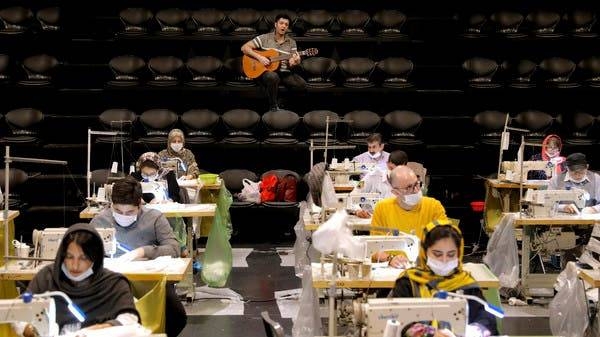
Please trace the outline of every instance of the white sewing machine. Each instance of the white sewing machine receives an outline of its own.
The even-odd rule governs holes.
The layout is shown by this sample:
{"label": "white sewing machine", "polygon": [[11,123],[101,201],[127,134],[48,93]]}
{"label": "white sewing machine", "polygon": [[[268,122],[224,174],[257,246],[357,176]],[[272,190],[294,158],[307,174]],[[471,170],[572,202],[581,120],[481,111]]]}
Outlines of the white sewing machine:
{"label": "white sewing machine", "polygon": [[548,161],[523,161],[523,175],[521,175],[521,167],[519,161],[503,161],[502,163],[501,170],[502,172],[498,178],[501,181],[508,181],[517,183],[521,182],[521,177],[523,178],[523,182],[527,180],[528,172],[534,170],[540,170],[545,172],[547,177],[550,178],[553,174],[553,164]]}
{"label": "white sewing machine", "polygon": [[417,236],[403,233],[397,236],[379,236],[375,235],[369,236],[355,236],[359,241],[365,243],[365,253],[364,258],[370,258],[375,253],[379,251],[400,251],[405,253],[409,261],[413,264],[415,263],[419,255],[419,239]]}
{"label": "white sewing machine", "polygon": [[54,300],[51,298],[38,298],[34,297],[29,303],[25,303],[23,299],[14,299],[0,300],[0,323],[9,323],[26,322],[32,325],[40,336],[46,337],[47,336],[51,337],[58,336],[59,332],[59,328],[56,322],[56,312]]}
{"label": "white sewing machine", "polygon": [[428,298],[388,298],[384,299],[368,299],[366,303],[354,302],[354,315],[357,325],[362,326],[361,331],[361,337],[382,337],[388,320],[395,320],[399,322],[400,331],[407,325],[415,322],[436,320],[450,324],[452,331],[458,336],[464,336],[467,324],[467,300],[460,298],[450,298],[446,299]]}
{"label": "white sewing machine", "polygon": [[[34,246],[34,257],[52,260],[56,258],[56,255],[63,237],[68,228],[47,228],[43,230],[34,230],[32,234]],[[105,254],[112,256],[116,253],[117,246],[116,233],[115,228],[96,228],[102,239],[104,246]],[[39,261],[36,265],[50,263],[47,261]]]}
{"label": "white sewing machine", "polygon": [[585,196],[585,191],[580,189],[562,190],[538,190],[528,189],[522,201],[528,205],[527,214],[533,217],[551,217],[555,215],[558,204],[564,204],[573,203],[580,209],[584,208],[586,203]]}
{"label": "white sewing machine", "polygon": [[370,210],[374,210],[376,203],[382,199],[380,193],[351,193],[346,196],[346,208],[352,210],[358,207]]}

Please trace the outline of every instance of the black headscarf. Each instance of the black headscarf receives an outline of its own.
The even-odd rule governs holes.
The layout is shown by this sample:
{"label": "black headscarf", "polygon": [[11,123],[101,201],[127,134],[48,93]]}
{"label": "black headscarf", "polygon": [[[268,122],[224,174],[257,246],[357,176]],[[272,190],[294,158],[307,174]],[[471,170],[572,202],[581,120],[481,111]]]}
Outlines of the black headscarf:
{"label": "black headscarf", "polygon": [[[103,267],[104,248],[100,235],[91,225],[82,223],[71,226],[65,234],[61,243],[54,263],[45,267],[38,272],[30,283],[27,290],[34,294],[42,293],[48,291],[61,291],[68,295],[71,299],[86,315],[86,320],[80,325],[84,327],[105,322],[115,319],[120,313],[132,313],[139,316],[133,301],[133,296],[129,282],[123,275],[111,271]],[[78,231],[84,231],[92,234],[92,239],[86,244],[91,247],[81,247],[93,262],[93,275],[80,282],[74,282],[68,279],[61,270],[61,266],[65,258],[70,234]],[[61,297],[55,297],[57,322],[61,329],[66,324],[77,323],[76,319],[67,308],[66,302]],[[86,252],[96,252],[91,255]],[[101,258],[95,258],[91,256],[98,256]]]}

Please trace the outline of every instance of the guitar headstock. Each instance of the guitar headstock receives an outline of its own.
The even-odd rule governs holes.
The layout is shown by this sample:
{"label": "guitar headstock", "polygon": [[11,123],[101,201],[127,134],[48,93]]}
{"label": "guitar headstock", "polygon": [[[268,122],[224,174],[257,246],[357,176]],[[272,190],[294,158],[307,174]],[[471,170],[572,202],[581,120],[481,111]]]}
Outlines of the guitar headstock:
{"label": "guitar headstock", "polygon": [[301,52],[302,55],[309,56],[314,56],[318,54],[319,52],[320,51],[316,48],[308,48]]}

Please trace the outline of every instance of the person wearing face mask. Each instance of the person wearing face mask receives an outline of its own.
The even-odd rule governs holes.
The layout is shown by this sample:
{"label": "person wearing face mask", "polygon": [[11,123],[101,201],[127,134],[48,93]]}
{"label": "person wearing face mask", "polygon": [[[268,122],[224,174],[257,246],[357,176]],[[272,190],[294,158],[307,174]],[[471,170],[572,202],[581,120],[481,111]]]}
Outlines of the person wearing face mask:
{"label": "person wearing face mask", "polygon": [[132,173],[131,176],[141,182],[166,181],[167,189],[163,195],[166,195],[167,199],[163,200],[151,193],[143,193],[143,200],[147,203],[154,203],[162,201],[171,201],[179,203],[183,202],[176,176],[174,171],[160,167],[160,156],[154,152],[146,152],[140,156],[137,162],[138,171]]}
{"label": "person wearing face mask", "polygon": [[377,167],[383,172],[387,172],[387,164],[389,160],[390,153],[383,150],[384,149],[383,136],[379,133],[374,133],[369,136],[366,140],[367,141],[368,151],[354,157],[352,161],[359,163],[372,163],[377,164]]}
{"label": "person wearing face mask", "polygon": [[184,148],[185,142],[184,132],[179,129],[172,129],[168,135],[167,148],[159,152],[158,155],[162,160],[167,160],[177,158],[180,160],[178,171],[178,178],[186,179],[188,180],[197,178],[199,174],[199,169],[194,155],[191,150]]}
{"label": "person wearing face mask", "polygon": [[48,291],[61,291],[68,295],[71,299],[86,315],[85,321],[81,323],[70,313],[65,302],[59,298],[55,298],[56,310],[56,317],[61,335],[84,328],[93,329],[98,329],[121,325],[128,325],[140,322],[140,317],[135,307],[133,296],[129,282],[123,275],[111,271],[103,267],[104,247],[101,237],[91,225],[79,223],[70,227],[65,234],[59,246],[55,262],[44,267],[35,276],[28,286],[27,291],[34,294],[38,294]]}
{"label": "person wearing face mask", "polygon": [[[116,229],[116,238],[121,247],[116,254],[123,263],[141,258],[154,259],[160,256],[170,256],[175,258],[180,256],[179,244],[168,221],[160,211],[142,206],[142,186],[135,178],[129,176],[114,182],[111,197],[112,203],[110,208],[104,209],[93,218],[90,223],[95,227]],[[166,314],[165,329],[168,337],[175,337],[182,331],[186,324],[187,318],[185,311],[175,292],[174,284],[168,281],[166,295]],[[130,248],[129,252],[123,252]]]}
{"label": "person wearing face mask", "polygon": [[[450,292],[462,291],[466,295],[472,295],[485,300],[480,288],[470,274],[462,268],[462,260],[464,253],[464,241],[460,230],[446,221],[438,220],[425,225],[417,267],[406,270],[397,280],[394,287],[388,296],[393,297],[415,297],[430,298],[438,291],[442,290]],[[474,336],[489,336],[498,334],[496,318],[491,314],[485,311],[484,307],[477,301],[468,300],[468,320],[467,335]],[[450,336],[442,330],[437,330],[437,336]],[[404,330],[411,331],[420,331],[415,326]],[[405,333],[404,336],[411,337],[415,335]]]}
{"label": "person wearing face mask", "polygon": [[[560,155],[562,148],[562,142],[560,137],[554,134],[549,135],[543,140],[541,152],[533,155],[530,159],[532,161],[546,161],[550,162],[554,169],[553,172],[553,176],[561,173],[566,172],[565,157]],[[528,172],[528,176],[527,179],[534,180],[545,180],[549,179],[544,171],[540,170],[533,170]]]}
{"label": "person wearing face mask", "polygon": [[[379,201],[376,205],[373,214],[371,224],[372,226],[388,228],[392,231],[398,231],[406,233],[412,233],[420,237],[423,232],[423,228],[429,223],[435,220],[447,220],[447,216],[444,208],[440,202],[434,198],[422,196],[421,188],[421,184],[413,170],[406,166],[398,166],[392,170],[390,177],[390,183],[393,196]],[[399,268],[403,266],[407,261],[406,257],[401,255],[391,256],[385,252],[377,252],[372,257],[374,261],[390,261],[390,266]],[[370,235],[385,235],[390,233],[378,230],[371,230]]]}
{"label": "person wearing face mask", "polygon": [[[577,188],[585,191],[587,196],[586,207],[582,209],[582,213],[600,213],[600,175],[588,170],[589,166],[585,154],[581,153],[573,153],[567,157],[565,162],[567,168],[566,172],[557,175],[550,180],[548,187],[549,190],[560,190]],[[574,203],[558,204],[558,211],[574,214],[579,211]]]}

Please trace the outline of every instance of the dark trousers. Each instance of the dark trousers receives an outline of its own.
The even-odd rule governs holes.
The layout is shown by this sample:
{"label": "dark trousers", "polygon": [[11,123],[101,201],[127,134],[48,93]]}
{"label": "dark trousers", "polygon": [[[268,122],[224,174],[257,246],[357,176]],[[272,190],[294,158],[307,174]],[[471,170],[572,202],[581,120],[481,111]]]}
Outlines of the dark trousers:
{"label": "dark trousers", "polygon": [[306,83],[304,79],[300,76],[291,72],[274,72],[268,71],[259,76],[259,82],[265,90],[268,98],[270,109],[277,108],[278,104],[278,89],[280,82],[286,87],[291,90],[302,91],[305,89]]}
{"label": "dark trousers", "polygon": [[168,281],[166,288],[166,311],[165,332],[168,337],[177,337],[185,327],[187,323],[187,315],[183,306],[177,295],[175,290],[174,283]]}

